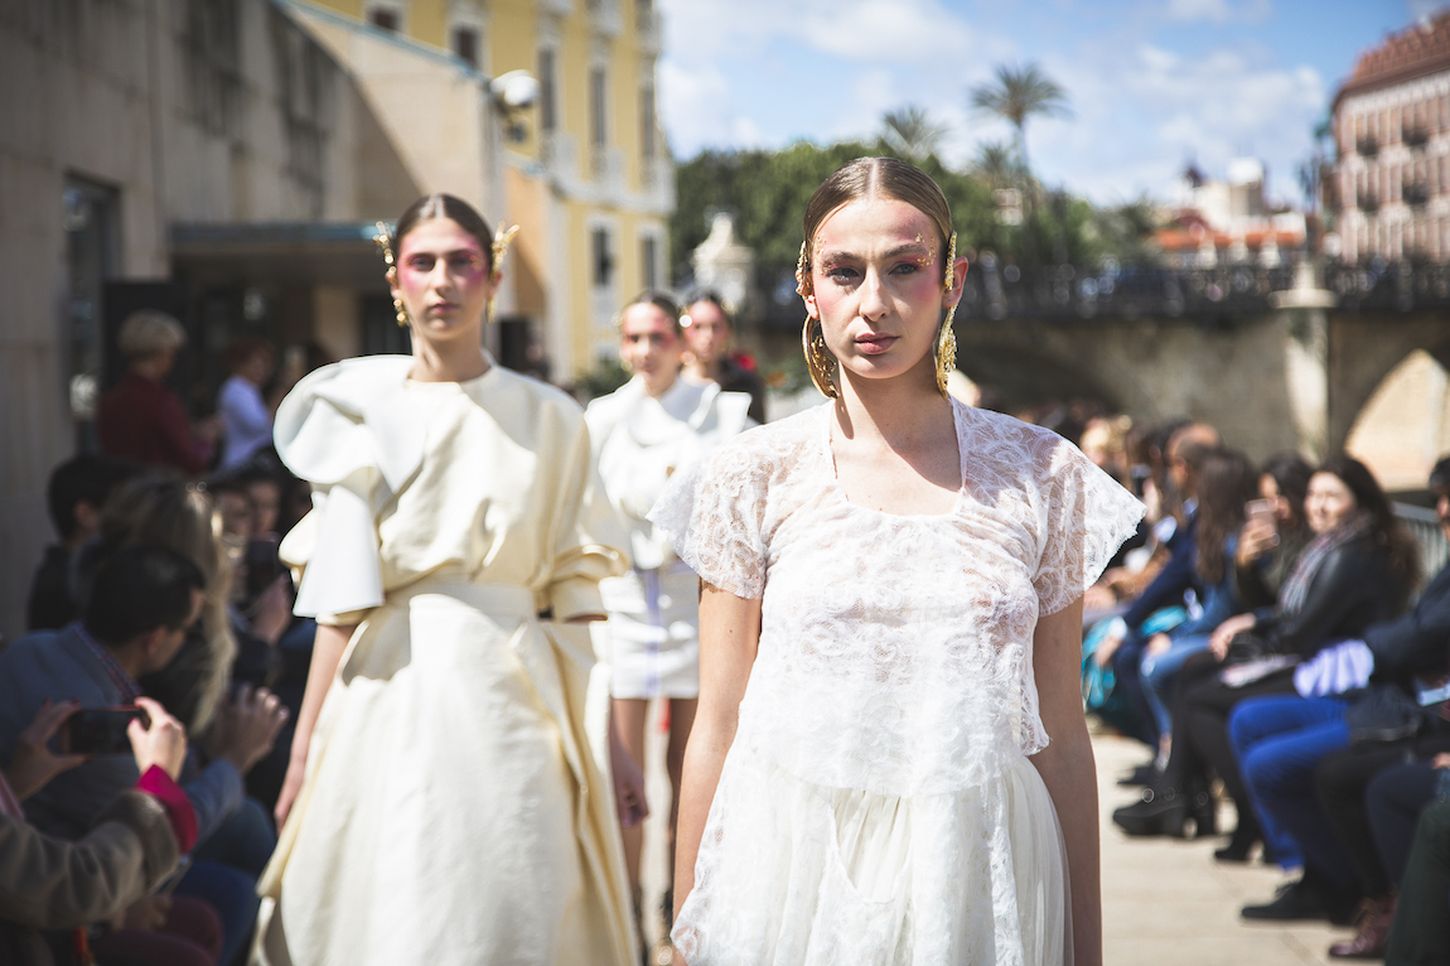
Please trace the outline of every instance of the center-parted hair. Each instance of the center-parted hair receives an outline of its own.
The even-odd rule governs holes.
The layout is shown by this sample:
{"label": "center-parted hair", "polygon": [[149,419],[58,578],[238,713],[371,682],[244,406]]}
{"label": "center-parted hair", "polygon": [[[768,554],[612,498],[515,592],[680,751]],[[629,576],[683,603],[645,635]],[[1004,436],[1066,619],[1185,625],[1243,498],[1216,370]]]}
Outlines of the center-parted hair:
{"label": "center-parted hair", "polygon": [[620,310],[616,318],[615,325],[617,329],[622,325],[625,313],[630,309],[638,305],[646,304],[651,305],[659,309],[669,317],[673,325],[673,330],[677,336],[682,335],[681,311],[680,306],[667,293],[657,290],[644,290],[628,301]]}
{"label": "center-parted hair", "polygon": [[484,254],[488,271],[494,269],[493,232],[486,220],[470,205],[458,197],[445,193],[434,193],[420,198],[408,207],[398,219],[393,233],[392,248],[395,253],[400,253],[403,238],[421,222],[441,218],[450,219],[475,238]]}
{"label": "center-parted hair", "polygon": [[814,255],[815,235],[826,218],[844,205],[862,198],[877,197],[898,200],[911,205],[929,217],[937,229],[937,242],[945,258],[948,241],[953,231],[950,206],[942,190],[930,176],[914,165],[892,157],[864,157],[849,162],[829,176],[812,195],[806,206],[803,222],[805,249],[801,267],[807,284]]}

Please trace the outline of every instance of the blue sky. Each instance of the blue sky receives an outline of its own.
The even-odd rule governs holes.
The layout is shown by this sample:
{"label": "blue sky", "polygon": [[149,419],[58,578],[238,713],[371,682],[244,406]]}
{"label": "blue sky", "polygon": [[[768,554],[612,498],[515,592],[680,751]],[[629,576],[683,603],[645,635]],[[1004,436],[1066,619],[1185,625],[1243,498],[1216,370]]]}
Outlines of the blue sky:
{"label": "blue sky", "polygon": [[1434,11],[1450,6],[1450,0],[837,0],[660,0],[667,37],[659,75],[663,118],[676,157],[687,159],[704,147],[778,146],[803,138],[823,142],[876,133],[885,110],[917,104],[952,130],[945,153],[951,162],[967,163],[983,141],[1007,140],[1008,127],[970,110],[968,91],[1001,63],[1034,62],[1067,90],[1074,115],[1063,120],[1039,119],[1028,125],[1030,163],[1041,178],[1106,204],[1146,195],[1167,200],[1186,161],[1192,158],[1211,176],[1223,177],[1229,158],[1249,154],[1267,163],[1271,196],[1291,200],[1300,196],[1295,170],[1310,151],[1312,129],[1361,52]]}

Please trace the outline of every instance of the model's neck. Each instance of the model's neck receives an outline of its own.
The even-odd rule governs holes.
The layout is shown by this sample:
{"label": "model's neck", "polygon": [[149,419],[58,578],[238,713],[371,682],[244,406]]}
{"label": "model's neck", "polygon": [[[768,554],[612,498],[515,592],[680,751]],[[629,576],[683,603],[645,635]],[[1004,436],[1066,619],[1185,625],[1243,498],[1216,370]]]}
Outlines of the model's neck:
{"label": "model's neck", "polygon": [[702,381],[718,381],[721,369],[720,362],[717,358],[713,363],[697,359],[692,359],[685,367],[685,371],[694,379]]}
{"label": "model's neck", "polygon": [[852,439],[877,439],[896,449],[909,448],[918,441],[932,437],[939,431],[943,417],[950,419],[950,404],[936,389],[933,382],[932,361],[928,356],[924,365],[891,379],[872,379],[854,376],[842,368],[839,379],[839,393],[834,409],[836,419],[843,434]]}
{"label": "model's neck", "polygon": [[414,363],[411,372],[412,379],[423,382],[462,382],[476,378],[488,372],[492,365],[491,361],[481,345],[468,343],[435,345],[415,336],[413,344]]}
{"label": "model's neck", "polygon": [[677,383],[679,376],[679,369],[666,380],[652,385],[648,380],[641,378],[641,384],[647,395],[657,399],[665,395]]}

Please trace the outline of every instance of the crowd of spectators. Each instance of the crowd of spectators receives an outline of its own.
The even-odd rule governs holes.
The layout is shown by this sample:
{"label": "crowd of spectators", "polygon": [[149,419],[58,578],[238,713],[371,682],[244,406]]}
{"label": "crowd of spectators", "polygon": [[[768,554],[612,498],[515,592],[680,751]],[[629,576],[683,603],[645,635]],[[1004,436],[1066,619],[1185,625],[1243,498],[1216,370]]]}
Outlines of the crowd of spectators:
{"label": "crowd of spectators", "polygon": [[144,964],[244,963],[258,909],[256,882],[277,841],[272,812],[285,773],[291,728],[304,687],[315,625],[293,616],[293,581],[277,557],[280,538],[309,506],[309,494],[278,464],[270,442],[274,406],[299,373],[276,371],[272,350],[263,343],[239,341],[229,354],[231,375],[218,391],[217,417],[193,423],[166,379],[186,335],[175,319],[146,311],[129,317],[119,335],[127,371],[102,400],[96,424],[102,453],[77,455],[54,468],[46,499],[57,538],[34,571],[27,611],[28,633],[0,649],[0,840],[0,962]]}
{"label": "crowd of spectators", "polygon": [[[1258,859],[1285,869],[1286,881],[1274,896],[1240,910],[1244,920],[1327,920],[1354,930],[1327,951],[1331,959],[1382,959],[1398,964],[1450,963],[1450,687],[1450,566],[1427,578],[1419,570],[1420,551],[1369,468],[1339,453],[1313,467],[1295,454],[1276,456],[1256,467],[1205,424],[1180,420],[1140,434],[1099,421],[1083,429],[1084,451],[1142,496],[1150,512],[1139,535],[1087,596],[1082,686],[1089,711],[1146,746],[1148,758],[1121,782],[1143,786],[1141,801],[1115,810],[1112,821],[1128,836],[1216,836],[1221,802],[1230,802],[1236,823],[1213,859],[1236,864]],[[1450,456],[1436,464],[1428,481],[1441,527],[1450,539]]]}

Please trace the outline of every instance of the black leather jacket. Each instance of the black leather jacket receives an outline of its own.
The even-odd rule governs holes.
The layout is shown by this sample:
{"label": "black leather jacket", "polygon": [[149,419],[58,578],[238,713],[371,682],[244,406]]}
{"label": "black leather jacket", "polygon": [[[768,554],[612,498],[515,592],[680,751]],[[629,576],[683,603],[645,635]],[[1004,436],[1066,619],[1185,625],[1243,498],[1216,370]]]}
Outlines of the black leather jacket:
{"label": "black leather jacket", "polygon": [[1347,639],[1361,637],[1371,624],[1393,617],[1401,611],[1405,602],[1405,589],[1392,571],[1387,553],[1375,544],[1371,535],[1366,534],[1348,541],[1328,553],[1313,576],[1303,605],[1293,613],[1277,609],[1258,622],[1255,631],[1267,640],[1273,652],[1311,656],[1326,646]]}

